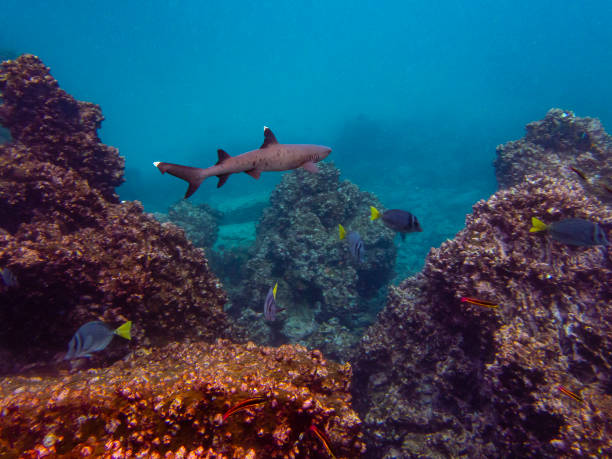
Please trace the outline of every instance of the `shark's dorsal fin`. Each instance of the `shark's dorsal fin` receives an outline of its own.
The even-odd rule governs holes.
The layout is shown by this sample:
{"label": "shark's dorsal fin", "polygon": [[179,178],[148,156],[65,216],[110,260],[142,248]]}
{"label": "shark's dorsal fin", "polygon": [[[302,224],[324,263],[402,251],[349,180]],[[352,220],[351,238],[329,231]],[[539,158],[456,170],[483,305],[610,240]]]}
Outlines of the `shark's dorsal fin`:
{"label": "shark's dorsal fin", "polygon": [[231,157],[228,153],[221,149],[219,149],[217,150],[218,154],[218,160],[216,164],[214,165],[218,165],[222,163],[226,160]]}
{"label": "shark's dorsal fin", "polygon": [[278,144],[278,142],[275,136],[271,130],[266,126],[264,126],[264,141],[259,149],[263,149],[268,147],[271,145]]}

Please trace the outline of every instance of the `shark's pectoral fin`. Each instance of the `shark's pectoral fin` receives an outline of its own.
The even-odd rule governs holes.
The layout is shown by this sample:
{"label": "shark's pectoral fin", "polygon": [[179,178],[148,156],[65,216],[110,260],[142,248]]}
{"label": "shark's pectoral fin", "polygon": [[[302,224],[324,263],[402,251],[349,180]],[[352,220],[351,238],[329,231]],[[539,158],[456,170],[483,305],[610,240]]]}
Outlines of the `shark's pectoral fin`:
{"label": "shark's pectoral fin", "polygon": [[253,168],[255,169],[248,170],[244,172],[246,173],[255,179],[259,179],[260,178],[261,170],[259,169]]}
{"label": "shark's pectoral fin", "polygon": [[302,165],[301,167],[309,172],[313,173],[317,173],[319,172],[319,168],[318,167],[315,163],[311,161],[308,161],[303,164]]}
{"label": "shark's pectoral fin", "polygon": [[217,184],[217,188],[220,188],[227,180],[230,174],[228,172],[227,174],[217,175],[217,177],[219,180]]}
{"label": "shark's pectoral fin", "polygon": [[278,142],[275,136],[272,132],[268,127],[264,126],[264,141],[261,146],[260,148],[263,149],[271,145],[278,144]]}

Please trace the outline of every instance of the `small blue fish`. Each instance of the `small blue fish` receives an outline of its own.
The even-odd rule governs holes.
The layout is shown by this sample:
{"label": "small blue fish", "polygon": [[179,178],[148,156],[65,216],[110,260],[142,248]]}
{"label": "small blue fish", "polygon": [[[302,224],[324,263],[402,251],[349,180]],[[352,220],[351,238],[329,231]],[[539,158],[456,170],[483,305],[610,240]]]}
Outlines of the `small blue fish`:
{"label": "small blue fish", "polygon": [[91,353],[104,350],[112,340],[115,334],[129,340],[131,337],[131,321],[126,322],[116,329],[113,329],[103,322],[99,321],[93,321],[85,324],[79,328],[69,343],[69,348],[64,359],[67,360],[84,357],[91,358]]}
{"label": "small blue fish", "polygon": [[5,287],[8,288],[12,287],[16,287],[18,286],[18,282],[13,272],[8,268],[0,268],[0,276]]}
{"label": "small blue fish", "polygon": [[277,313],[283,311],[283,308],[278,308],[276,301],[276,295],[278,283],[274,283],[276,284],[269,290],[264,303],[264,314],[265,320],[270,321],[275,321]]}

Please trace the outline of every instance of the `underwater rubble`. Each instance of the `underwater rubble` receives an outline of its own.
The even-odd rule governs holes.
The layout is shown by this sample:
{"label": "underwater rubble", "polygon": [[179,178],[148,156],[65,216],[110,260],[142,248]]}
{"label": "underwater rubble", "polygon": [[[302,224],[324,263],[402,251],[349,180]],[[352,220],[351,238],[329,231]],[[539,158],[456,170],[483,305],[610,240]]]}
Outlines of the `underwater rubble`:
{"label": "underwater rubble", "polygon": [[606,132],[598,119],[587,117],[577,117],[572,111],[556,108],[548,111],[544,119],[527,124],[525,137],[515,141],[511,141],[497,147],[497,157],[494,162],[496,177],[500,188],[506,188],[519,184],[528,175],[537,173],[578,181],[590,193],[607,203],[612,203],[612,138]]}
{"label": "underwater rubble", "polygon": [[[98,319],[115,326],[126,320],[134,322],[132,346],[189,338],[210,340],[229,335],[231,328],[222,308],[226,298],[218,280],[211,272],[201,249],[195,248],[186,238],[182,230],[171,224],[160,224],[136,202],[120,203],[114,189],[123,181],[123,160],[116,149],[100,143],[97,132],[103,118],[99,106],[77,101],[64,91],[37,57],[25,55],[13,61],[5,61],[0,68],[0,89],[4,98],[0,110],[0,123],[10,129],[13,141],[0,147],[0,268],[9,269],[19,286],[0,289],[0,348],[12,356],[0,362],[0,373],[17,371],[25,365],[48,362],[67,350],[67,344],[74,332],[86,321]],[[128,351],[125,344],[111,347],[103,355],[111,361]]]}
{"label": "underwater rubble", "polygon": [[[489,200],[476,203],[465,227],[455,238],[430,251],[423,272],[390,289],[388,304],[362,339],[359,355],[354,362],[355,407],[362,418],[368,442],[369,457],[547,457],[612,454],[612,446],[612,326],[612,286],[612,254],[603,247],[570,247],[529,232],[532,215],[550,222],[576,216],[600,223],[608,233],[612,225],[612,210],[584,190],[578,182],[539,174],[526,176],[520,184],[494,194]],[[461,302],[467,296],[492,301],[492,308]],[[577,400],[561,391],[560,387],[577,396]]]}
{"label": "underwater rubble", "polygon": [[[141,349],[109,367],[50,378],[16,376],[3,379],[0,388],[0,456],[29,458],[52,457],[227,458],[329,458],[321,441],[309,431],[314,427],[325,434],[335,457],[359,457],[364,449],[359,419],[350,407],[351,367],[325,360],[319,351],[309,351],[300,346],[286,345],[278,348],[260,347],[250,343],[239,345],[226,340],[218,340],[214,343],[171,344],[161,349]],[[228,416],[229,408],[257,396],[262,397],[262,403]]]}
{"label": "underwater rubble", "polygon": [[[300,170],[285,174],[270,196],[270,206],[266,208],[258,224],[255,244],[245,268],[245,276],[240,289],[232,300],[232,314],[240,316],[239,323],[244,325],[250,338],[267,345],[294,342],[320,349],[329,357],[344,361],[349,359],[365,326],[369,325],[384,302],[384,294],[381,290],[391,280],[397,252],[394,242],[394,232],[369,220],[369,205],[382,207],[374,195],[361,191],[353,183],[339,180],[340,171],[330,162],[319,164],[320,173],[313,174]],[[346,240],[339,239],[338,223],[349,230],[359,231],[367,251],[363,264],[351,258]],[[278,281],[278,304],[286,310],[273,322],[264,322],[263,316],[252,314],[261,312],[267,290]]]}

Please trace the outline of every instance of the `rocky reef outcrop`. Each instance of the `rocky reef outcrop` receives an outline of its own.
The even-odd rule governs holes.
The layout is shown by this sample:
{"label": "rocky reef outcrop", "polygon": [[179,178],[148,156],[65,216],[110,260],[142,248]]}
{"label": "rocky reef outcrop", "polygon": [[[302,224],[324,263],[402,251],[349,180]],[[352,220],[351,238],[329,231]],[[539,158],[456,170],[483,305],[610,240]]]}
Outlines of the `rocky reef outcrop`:
{"label": "rocky reef outcrop", "polygon": [[497,158],[494,163],[497,180],[500,188],[506,188],[520,183],[527,175],[541,173],[550,177],[558,177],[579,182],[591,194],[608,203],[612,202],[612,138],[606,132],[598,119],[577,117],[571,110],[551,109],[542,120],[531,122],[526,127],[526,134],[524,138],[501,145],[497,147]]}
{"label": "rocky reef outcrop", "polygon": [[182,228],[185,232],[189,240],[196,246],[202,248],[211,248],[215,243],[217,239],[219,231],[219,222],[224,217],[222,213],[205,204],[194,204],[187,200],[183,199],[170,207],[167,214],[154,214],[159,221],[166,222],[170,222]]}
{"label": "rocky reef outcrop", "polygon": [[[355,365],[356,395],[372,448],[387,452],[385,457],[438,457],[543,457],[612,453],[612,424],[608,414],[612,406],[612,302],[612,255],[602,247],[573,247],[550,241],[544,233],[529,233],[531,216],[537,216],[547,223],[576,216],[600,223],[609,235],[612,227],[612,211],[573,181],[539,175],[527,176],[522,183],[476,204],[466,221],[466,227],[456,237],[430,252],[423,273],[391,289],[387,306],[362,340],[360,355]],[[494,301],[499,308],[488,308],[460,302],[462,295]],[[584,399],[583,404],[560,392],[558,386],[566,387]]]}
{"label": "rocky reef outcrop", "polygon": [[[240,315],[252,338],[264,343],[298,342],[309,347],[318,347],[328,356],[343,360],[348,358],[359,338],[359,329],[370,324],[384,300],[380,291],[392,277],[397,249],[393,242],[394,233],[378,222],[372,223],[369,219],[369,205],[382,207],[373,194],[360,191],[357,186],[347,181],[339,182],[340,171],[331,163],[320,164],[318,175],[299,170],[285,175],[270,197],[270,206],[265,211],[258,225],[256,242],[245,268],[246,277],[233,301],[233,313]],[[348,231],[359,231],[367,254],[361,264],[350,256],[347,240],[339,240],[338,224],[342,224]],[[277,304],[287,309],[273,322],[265,323],[263,317],[263,305],[268,289],[278,281]]]}
{"label": "rocky reef outcrop", "polygon": [[[253,344],[237,345],[224,339],[211,343],[174,344],[155,350],[142,349],[109,367],[50,378],[9,377],[0,380],[0,456],[5,457],[74,457],[219,458],[223,457],[308,458],[329,457],[322,442],[311,430],[311,425],[328,437],[328,446],[336,457],[360,457],[364,449],[359,418],[350,407],[351,367],[325,360],[320,352],[289,345],[278,348],[258,347]],[[223,414],[232,406],[252,397],[265,397],[261,403],[223,419]]]}
{"label": "rocky reef outcrop", "polygon": [[[26,55],[0,65],[0,89],[3,103],[0,107],[0,123],[11,130],[12,142],[0,146],[0,268],[8,268],[18,284],[0,289],[0,349],[11,358],[1,359],[0,372],[17,370],[25,364],[46,361],[66,350],[68,341],[79,326],[90,320],[102,320],[114,326],[128,319],[134,322],[132,345],[160,343],[173,339],[201,339],[210,341],[227,334],[230,327],[222,308],[226,298],[216,278],[209,269],[204,254],[186,239],[183,231],[171,224],[161,224],[144,212],[139,202],[120,203],[114,189],[123,181],[123,160],[116,149],[100,142],[96,132],[103,118],[99,107],[90,103],[77,101],[64,91],[37,57]],[[105,357],[116,357],[111,348]]]}

